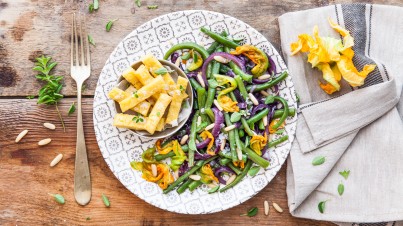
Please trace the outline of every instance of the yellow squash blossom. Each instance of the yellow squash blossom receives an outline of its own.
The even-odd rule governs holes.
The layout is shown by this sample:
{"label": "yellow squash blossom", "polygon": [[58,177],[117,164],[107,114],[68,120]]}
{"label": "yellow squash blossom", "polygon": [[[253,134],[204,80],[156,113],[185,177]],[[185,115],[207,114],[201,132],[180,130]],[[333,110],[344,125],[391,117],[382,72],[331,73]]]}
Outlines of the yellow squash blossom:
{"label": "yellow squash blossom", "polygon": [[161,147],[161,144],[163,139],[158,139],[160,140],[157,140],[156,144],[156,148],[159,154],[166,154],[173,150],[173,146],[171,142],[166,145],[163,147]]}
{"label": "yellow squash blossom", "polygon": [[171,161],[170,168],[175,171],[179,169],[179,168],[187,158],[178,141],[179,140],[174,140],[169,143],[172,143],[172,149],[175,154],[175,156],[171,157]]}
{"label": "yellow squash blossom", "polygon": [[200,135],[200,136],[203,140],[207,140],[205,139],[210,138],[211,140],[208,145],[207,148],[207,154],[211,155],[215,155],[214,151],[212,149],[213,143],[214,145],[214,139],[215,141],[214,136],[208,131],[207,130],[203,131]]}
{"label": "yellow squash blossom", "polygon": [[285,124],[285,122],[282,122],[284,123],[277,128],[278,129],[273,129],[273,126],[276,125],[279,120],[280,119],[274,119],[276,120],[272,120],[269,125],[269,133],[272,134],[276,132],[276,131],[284,128]]}
{"label": "yellow squash blossom", "polygon": [[245,162],[242,160],[236,160],[238,161],[233,161],[233,163],[237,168],[238,166],[242,169],[243,169],[245,165]]}
{"label": "yellow squash blossom", "polygon": [[313,33],[313,37],[307,34],[302,34],[298,36],[298,41],[291,44],[291,55],[295,55],[299,52],[308,52],[308,62],[311,63],[312,67],[321,70],[323,74],[323,79],[327,82],[325,83],[319,82],[320,86],[326,93],[331,94],[340,90],[340,83],[341,77],[354,87],[363,85],[365,79],[369,73],[375,69],[376,65],[365,65],[361,73],[357,70],[352,61],[354,54],[354,52],[352,48],[354,44],[354,39],[347,30],[343,28],[329,18],[328,21],[331,27],[343,37],[343,42],[339,39],[328,37],[323,37],[319,36],[319,31],[317,26],[314,27]]}
{"label": "yellow squash blossom", "polygon": [[250,146],[252,150],[256,152],[259,156],[262,155],[262,149],[266,146],[267,142],[267,136],[255,135],[251,138],[250,142]]}
{"label": "yellow squash blossom", "polygon": [[236,47],[236,50],[229,52],[234,55],[238,55],[242,54],[249,58],[255,65],[252,69],[251,71],[254,76],[257,77],[265,73],[266,72],[269,65],[269,61],[266,54],[261,50],[256,47],[251,45],[245,44],[246,45]]}
{"label": "yellow squash blossom", "polygon": [[239,112],[238,102],[234,101],[229,97],[227,95],[223,95],[223,96],[218,97],[218,101],[220,106],[222,107],[224,111],[229,112]]}
{"label": "yellow squash blossom", "polygon": [[205,184],[209,184],[213,182],[213,181],[218,182],[218,178],[214,175],[213,169],[212,171],[210,164],[205,164],[201,169],[200,171],[201,181],[202,182]]}

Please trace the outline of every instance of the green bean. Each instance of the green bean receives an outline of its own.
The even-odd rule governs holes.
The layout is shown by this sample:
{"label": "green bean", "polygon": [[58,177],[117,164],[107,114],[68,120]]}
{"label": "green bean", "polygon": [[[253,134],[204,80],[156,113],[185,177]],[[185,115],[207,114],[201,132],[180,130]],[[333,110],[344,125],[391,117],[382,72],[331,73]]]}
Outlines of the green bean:
{"label": "green bean", "polygon": [[235,94],[231,91],[229,94],[231,99],[234,101],[237,101]]}
{"label": "green bean", "polygon": [[[234,73],[235,75],[239,75],[243,80],[247,82],[251,82],[253,77],[253,76],[242,71],[234,62],[231,61],[228,63],[230,67]],[[230,49],[228,47],[224,47],[224,52],[230,53]]]}
{"label": "green bean", "polygon": [[[228,133],[229,141],[230,145],[231,157],[233,161],[237,161],[238,158],[237,157],[235,141],[235,134],[234,130],[230,130]],[[230,121],[230,117],[228,113],[224,113],[225,121],[227,126],[233,125],[232,124]]]}
{"label": "green bean", "polygon": [[160,161],[167,158],[175,156],[175,153],[172,151],[166,154],[158,154],[154,156],[155,160]]}
{"label": "green bean", "polygon": [[232,157],[231,152],[226,152],[220,151],[218,154],[219,156],[223,158],[232,159]]}
{"label": "green bean", "polygon": [[205,48],[193,42],[182,42],[184,43],[180,43],[173,46],[165,53],[164,58],[166,60],[169,58],[172,53],[178,50],[183,49],[192,49],[196,51],[201,55],[203,59],[206,59],[209,55],[209,54],[205,49]]}
{"label": "green bean", "polygon": [[232,161],[230,158],[220,158],[219,162],[221,166],[222,164],[223,166],[226,165]]}
{"label": "green bean", "polygon": [[213,42],[209,47],[207,50],[208,53],[211,54],[213,53],[220,44],[221,43],[215,42]]}
{"label": "green bean", "polygon": [[180,194],[181,194],[186,191],[187,187],[188,189],[189,184],[193,182],[193,181],[192,179],[188,179],[188,180],[181,184],[181,186],[177,189],[177,193]]}
{"label": "green bean", "polygon": [[229,70],[230,72],[231,68],[227,66],[222,64],[220,67],[220,68],[219,72],[223,74],[226,74]]}
{"label": "green bean", "polygon": [[243,138],[245,134],[243,130],[239,130],[238,133],[239,133],[239,137],[242,138]]}
{"label": "green bean", "polygon": [[[274,119],[280,118],[283,115],[284,111],[283,109],[278,109],[280,110],[276,110],[274,113],[273,118]],[[292,116],[291,117],[295,116],[296,110],[295,108],[289,108],[288,116]]]}
{"label": "green bean", "polygon": [[264,130],[265,128],[263,121],[263,117],[259,122],[258,126],[260,130]]}
{"label": "green bean", "polygon": [[288,116],[289,109],[287,101],[283,98],[278,96],[274,96],[274,97],[269,96],[268,98],[267,96],[265,103],[268,104],[269,98],[273,98],[275,100],[279,101],[283,106],[284,111],[281,117],[278,122],[274,125],[271,127],[275,130],[279,127],[281,126]]}
{"label": "green bean", "polygon": [[238,176],[242,171],[231,162],[226,165],[233,170]]}
{"label": "green bean", "polygon": [[199,111],[196,111],[192,120],[190,135],[188,143],[189,148],[188,159],[188,164],[190,167],[193,166],[194,162],[194,153],[196,150],[196,144],[195,142],[197,130],[197,122],[199,114]]}
{"label": "green bean", "polygon": [[187,145],[182,145],[181,147],[184,152],[188,152],[189,148],[189,146]]}
{"label": "green bean", "polygon": [[192,182],[188,185],[189,190],[192,191],[193,191],[203,183],[200,181],[194,181]]}
{"label": "green bean", "polygon": [[195,110],[199,110],[199,106],[197,102],[198,101],[193,101],[193,109]]}
{"label": "green bean", "polygon": [[238,75],[237,74],[234,78],[237,83],[238,88],[241,94],[244,98],[245,100],[248,99],[249,96],[244,85],[242,78]]}
{"label": "green bean", "polygon": [[205,108],[204,111],[206,115],[207,113],[207,115],[213,123],[215,121],[215,117],[214,112],[210,109],[212,108]]}
{"label": "green bean", "polygon": [[200,30],[204,33],[211,37],[211,38],[225,46],[227,46],[231,48],[235,48],[239,46],[240,45],[226,38],[221,35],[211,31],[203,27]]}
{"label": "green bean", "polygon": [[260,156],[255,152],[249,148],[247,147],[245,147],[244,150],[246,154],[247,154],[249,159],[251,160],[255,163],[264,168],[266,168],[271,164],[268,161]]}
{"label": "green bean", "polygon": [[201,107],[205,106],[206,95],[206,91],[194,78],[190,78],[189,80],[193,88],[196,90],[197,94],[197,100],[199,108],[203,108]]}
{"label": "green bean", "polygon": [[207,93],[207,99],[205,105],[205,109],[211,108],[212,105],[214,101],[216,92],[216,89],[210,86],[209,87]]}
{"label": "green bean", "polygon": [[[258,92],[264,90],[265,90],[277,84],[283,80],[288,76],[288,72],[286,71],[285,70],[282,74],[274,79],[263,84],[256,85],[253,91],[254,92]],[[248,92],[249,90],[249,93],[254,85],[248,85],[246,88]]]}
{"label": "green bean", "polygon": [[245,167],[242,172],[242,173],[237,176],[234,181],[224,187],[225,188],[220,189],[220,192],[223,192],[233,187],[241,181],[247,174],[247,173],[251,167],[252,165],[252,161],[247,161]]}
{"label": "green bean", "polygon": [[[214,60],[212,64],[213,65],[212,68],[212,74],[219,74],[220,69],[221,65],[220,63]],[[219,48],[216,48],[215,52],[222,52],[223,50],[223,48],[221,47],[217,47]]]}
{"label": "green bean", "polygon": [[191,175],[195,173],[198,170],[204,165],[205,161],[198,161],[192,168],[183,175],[180,177],[178,179],[168,186],[169,187],[162,192],[165,194],[166,194],[173,190],[174,188],[186,179]]}
{"label": "green bean", "polygon": [[252,117],[247,120],[247,122],[248,124],[255,123],[257,122],[269,113],[269,109],[267,108],[264,109],[258,113],[256,114]]}
{"label": "green bean", "polygon": [[245,118],[243,116],[241,119],[242,126],[243,126],[246,133],[250,136],[256,135],[254,133],[250,128]]}
{"label": "green bean", "polygon": [[268,148],[273,147],[287,140],[288,140],[289,136],[288,138],[288,135],[284,135],[286,136],[283,136],[277,139],[270,142],[269,142],[268,146],[270,147]]}

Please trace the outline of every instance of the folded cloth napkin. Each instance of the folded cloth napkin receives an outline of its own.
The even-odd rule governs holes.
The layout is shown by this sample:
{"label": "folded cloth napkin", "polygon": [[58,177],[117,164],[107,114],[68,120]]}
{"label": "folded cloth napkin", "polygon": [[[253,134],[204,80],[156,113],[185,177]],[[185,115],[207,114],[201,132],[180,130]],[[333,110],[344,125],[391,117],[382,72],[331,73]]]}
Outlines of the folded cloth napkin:
{"label": "folded cloth napkin", "polygon": [[[300,100],[296,137],[291,149],[287,171],[287,188],[288,202],[291,214],[297,217],[340,222],[375,222],[403,220],[403,101],[402,94],[403,72],[403,8],[390,6],[363,4],[343,4],[284,14],[279,19],[282,50]],[[312,34],[313,26],[318,25],[320,35],[340,38],[339,34],[331,28],[328,22],[329,17],[348,30],[354,38],[354,63],[359,71],[366,64],[376,64],[376,69],[368,75],[363,86],[354,88],[343,82],[341,91],[328,96],[318,85],[318,81],[322,76],[322,72],[311,67],[304,52],[291,56],[290,44],[298,40],[298,35],[304,33]],[[311,161],[318,156],[325,156],[325,162],[321,165],[314,166]],[[326,200],[324,213],[319,213],[318,204]],[[347,180],[338,173],[345,170],[351,170]],[[340,196],[337,189],[340,183],[344,184],[344,193]]]}

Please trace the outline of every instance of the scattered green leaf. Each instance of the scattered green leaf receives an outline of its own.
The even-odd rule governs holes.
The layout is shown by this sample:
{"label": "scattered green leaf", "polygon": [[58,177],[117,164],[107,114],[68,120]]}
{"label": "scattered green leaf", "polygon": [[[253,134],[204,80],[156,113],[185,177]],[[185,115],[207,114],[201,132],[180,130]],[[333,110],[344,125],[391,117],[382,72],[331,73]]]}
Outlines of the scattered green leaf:
{"label": "scattered green leaf", "polygon": [[323,214],[325,210],[325,205],[328,200],[324,201],[319,202],[318,207],[319,212]]}
{"label": "scattered green leaf", "polygon": [[179,86],[181,93],[185,92],[185,88],[181,85]]}
{"label": "scattered green leaf", "polygon": [[164,67],[157,69],[153,71],[154,74],[159,75],[164,75],[164,74],[173,72],[173,70],[169,70]]}
{"label": "scattered green leaf", "polygon": [[250,168],[248,172],[249,176],[253,177],[259,172],[261,167],[259,166],[255,166],[251,168]]}
{"label": "scattered green leaf", "polygon": [[350,170],[345,170],[338,173],[346,179],[344,180],[347,180],[349,176],[350,172]]}
{"label": "scattered green leaf", "polygon": [[63,196],[59,194],[50,194],[49,192],[49,195],[53,197],[56,202],[60,204],[64,204],[65,202],[65,200]]}
{"label": "scattered green leaf", "polygon": [[91,35],[88,35],[88,42],[94,46],[96,46],[96,45]]}
{"label": "scattered green leaf", "polygon": [[161,115],[160,112],[157,112],[157,116],[159,117]]}
{"label": "scattered green leaf", "polygon": [[247,213],[246,214],[242,214],[239,216],[247,216],[252,217],[256,215],[257,215],[258,212],[258,208],[256,207],[252,207],[254,208],[249,209]]}
{"label": "scattered green leaf", "polygon": [[133,121],[137,122],[135,123],[144,122],[144,118],[139,114],[135,115],[132,119],[132,121]]}
{"label": "scattered green leaf", "polygon": [[106,31],[109,32],[110,31],[112,27],[114,22],[118,20],[119,19],[113,19],[115,20],[111,20],[107,22],[106,27]]}
{"label": "scattered green leaf", "polygon": [[338,186],[338,192],[340,196],[342,196],[344,192],[344,184],[342,183],[341,182]]}
{"label": "scattered green leaf", "polygon": [[107,196],[103,194],[102,193],[102,197],[103,203],[104,203],[106,207],[110,207],[110,202]]}
{"label": "scattered green leaf", "polygon": [[325,161],[325,157],[323,156],[318,156],[314,158],[312,162],[312,165],[317,166],[323,164]]}
{"label": "scattered green leaf", "polygon": [[217,190],[221,187],[218,185],[217,186],[208,190],[208,192],[209,194],[214,193],[217,191],[219,191]]}
{"label": "scattered green leaf", "polygon": [[87,217],[86,219],[87,221],[92,219],[90,218],[92,217]]}
{"label": "scattered green leaf", "polygon": [[99,6],[99,0],[93,0],[93,2],[94,10],[98,10]]}
{"label": "scattered green leaf", "polygon": [[279,129],[281,130],[278,130],[274,133],[277,134],[283,134],[285,130],[283,129]]}
{"label": "scattered green leaf", "polygon": [[297,104],[298,103],[300,102],[300,98],[299,94],[295,92]]}
{"label": "scattered green leaf", "polygon": [[190,51],[181,56],[181,59],[184,60],[189,60],[191,56],[191,52],[193,51]]}
{"label": "scattered green leaf", "polygon": [[68,116],[69,116],[74,113],[76,109],[75,104],[74,102],[73,102],[70,107],[68,111]]}
{"label": "scattered green leaf", "polygon": [[265,100],[265,104],[270,104],[274,103],[274,96],[272,95],[268,96],[267,96]]}
{"label": "scattered green leaf", "polygon": [[133,91],[133,95],[135,98],[139,98],[139,97],[137,93],[137,91],[135,91],[134,93]]}
{"label": "scattered green leaf", "polygon": [[233,123],[237,122],[241,119],[242,115],[242,114],[238,112],[233,112],[235,113],[232,113],[230,117],[230,121]]}
{"label": "scattered green leaf", "polygon": [[198,61],[198,55],[196,51],[192,51],[193,57],[193,61],[196,62]]}
{"label": "scattered green leaf", "polygon": [[29,99],[34,99],[35,97],[35,95],[30,95],[25,98]]}
{"label": "scattered green leaf", "polygon": [[208,83],[209,87],[213,88],[214,89],[218,86],[218,82],[214,79],[208,79]]}
{"label": "scattered green leaf", "polygon": [[158,7],[158,5],[148,5],[147,8],[150,9],[157,9]]}
{"label": "scattered green leaf", "polygon": [[90,13],[94,12],[94,4],[92,3],[90,3],[88,9]]}
{"label": "scattered green leaf", "polygon": [[135,4],[139,7],[141,7],[141,0],[135,0]]}

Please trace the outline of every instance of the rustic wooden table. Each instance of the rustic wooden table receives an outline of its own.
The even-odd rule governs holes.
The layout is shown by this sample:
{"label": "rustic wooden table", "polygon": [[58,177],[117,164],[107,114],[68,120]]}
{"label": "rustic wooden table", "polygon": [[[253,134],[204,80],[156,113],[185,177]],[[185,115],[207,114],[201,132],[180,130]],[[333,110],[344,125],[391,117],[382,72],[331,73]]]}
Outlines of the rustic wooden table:
{"label": "rustic wooden table", "polygon": [[[69,33],[71,14],[74,10],[87,13],[89,0],[76,3],[71,0],[0,0],[0,225],[75,225],[94,224],[150,225],[237,224],[243,225],[256,224],[285,225],[333,225],[329,223],[294,218],[290,215],[287,207],[285,166],[268,186],[256,196],[237,207],[215,214],[197,216],[174,214],[149,205],[126,189],[112,174],[101,155],[94,135],[92,116],[92,106],[94,90],[101,70],[109,54],[121,39],[136,27],[157,16],[174,11],[196,9],[212,10],[231,15],[251,25],[269,39],[278,50],[280,46],[279,31],[277,17],[283,13],[350,1],[318,0],[296,0],[280,1],[246,0],[178,1],[174,0],[158,1],[143,0],[143,5],[154,4],[159,6],[157,10],[150,11],[146,7],[134,8],[134,0],[100,0],[100,8],[97,12],[87,15],[87,23],[89,31],[96,43],[96,47],[92,49],[92,75],[86,83],[83,101],[83,117],[92,178],[93,194],[91,203],[83,208],[74,202],[73,191],[73,183],[76,129],[76,116],[66,116],[70,104],[76,100],[75,84],[69,76]],[[35,78],[32,70],[34,58],[43,54],[49,55],[59,62],[56,73],[65,76],[63,90],[64,97],[59,106],[66,123],[66,132],[63,132],[54,107],[38,106],[35,99],[31,100],[25,98],[29,95],[36,95],[41,85]],[[284,209],[284,213],[278,213],[271,209],[269,217],[259,213],[255,218],[240,217],[248,208],[256,206],[262,209],[264,200],[277,202]],[[65,205],[59,205],[52,200],[47,193],[59,193],[64,195],[67,201]],[[54,168],[49,168],[49,163],[59,152],[64,154],[63,160]],[[29,130],[28,134],[18,145],[13,141],[24,128]],[[402,0],[377,0],[372,2],[403,6]],[[106,33],[104,28],[107,20],[117,18],[111,32]],[[53,132],[42,127],[43,122],[51,122],[57,125],[57,129]],[[105,207],[101,199],[101,193],[107,194],[111,202],[111,208]],[[40,148],[37,141],[48,137],[52,138],[51,144]]]}

